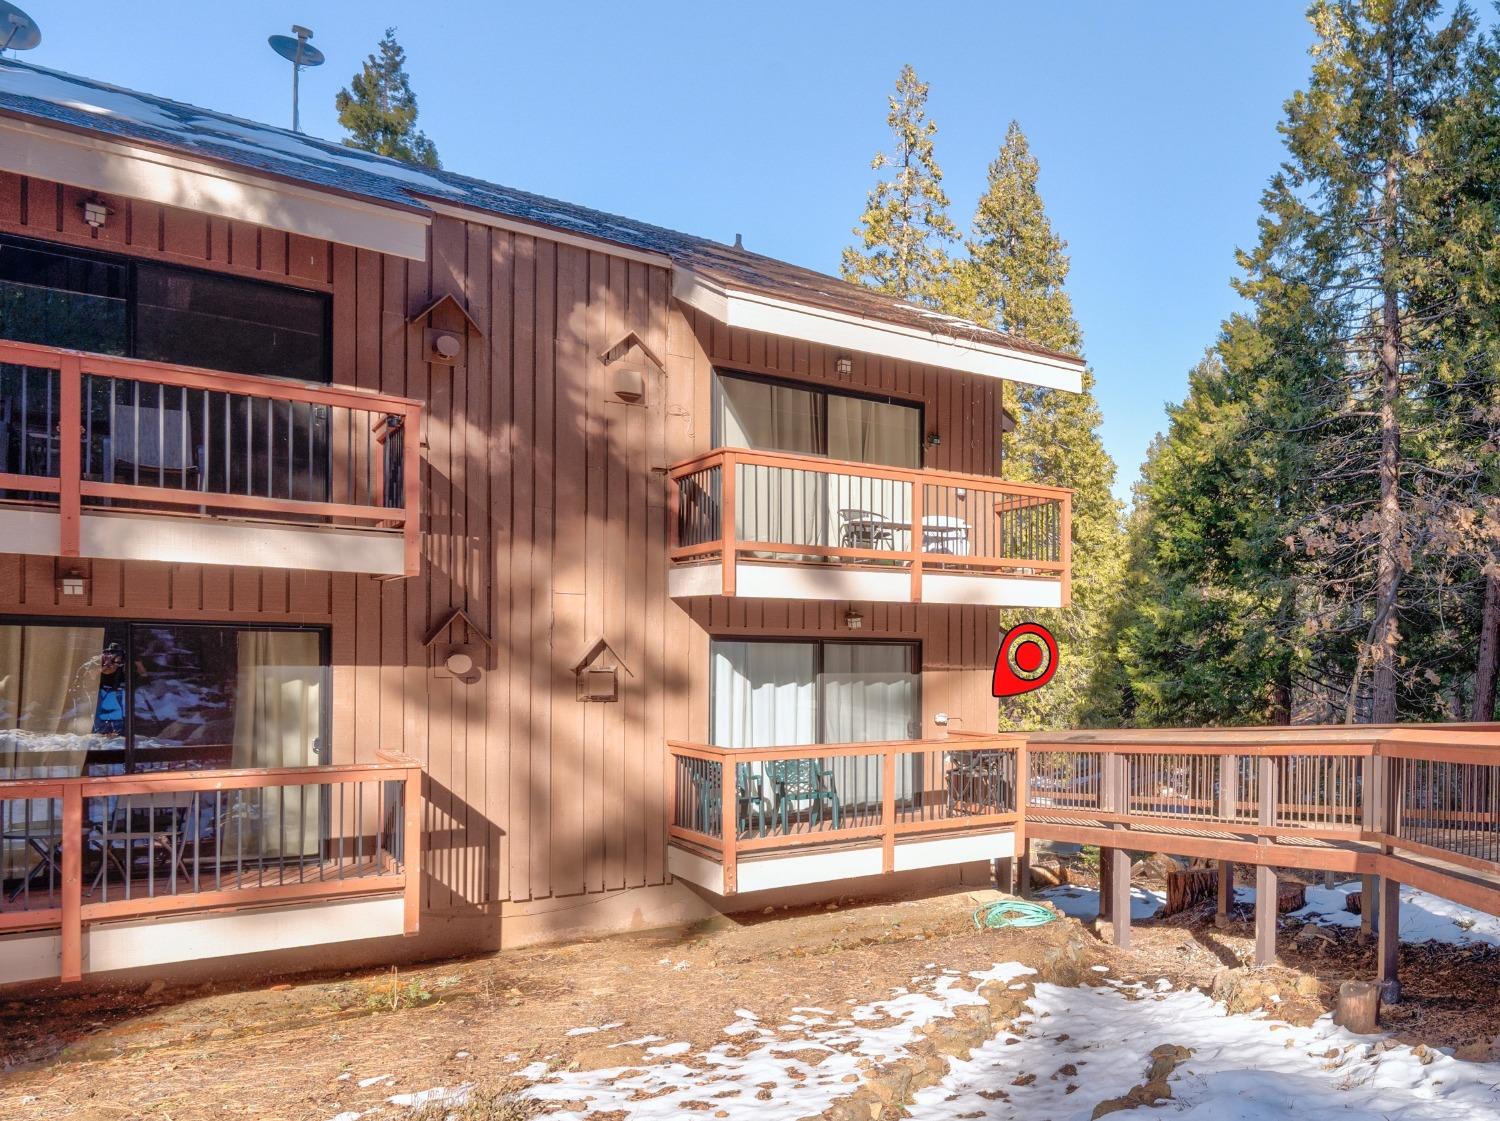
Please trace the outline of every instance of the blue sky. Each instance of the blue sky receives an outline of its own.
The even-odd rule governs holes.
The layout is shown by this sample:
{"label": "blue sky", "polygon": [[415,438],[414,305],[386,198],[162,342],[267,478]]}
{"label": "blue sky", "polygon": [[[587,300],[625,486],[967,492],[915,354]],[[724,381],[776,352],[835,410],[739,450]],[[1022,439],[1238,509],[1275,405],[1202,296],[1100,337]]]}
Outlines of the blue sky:
{"label": "blue sky", "polygon": [[910,61],[932,88],[929,106],[955,219],[965,226],[1009,119],[1019,119],[1042,165],[1041,187],[1055,226],[1071,245],[1073,299],[1098,381],[1105,444],[1120,466],[1116,492],[1126,498],[1150,439],[1163,425],[1163,403],[1181,398],[1187,373],[1237,301],[1229,286],[1235,248],[1254,242],[1259,193],[1281,156],[1276,124],[1285,98],[1306,79],[1310,35],[1301,0],[1267,0],[1245,5],[1087,0],[1066,4],[1003,2],[943,5],[804,0],[800,3],[524,3],[445,0],[424,5],[379,0],[266,0],[253,4],[22,0],[45,32],[34,62],[273,123],[289,123],[289,68],[264,42],[296,21],[312,28],[330,63],[303,76],[303,128],[316,136],[339,136],[332,101],[389,24],[398,27],[427,130],[448,168],[724,240],[832,273],[873,180],[868,161],[886,142],[886,97],[902,64]]}

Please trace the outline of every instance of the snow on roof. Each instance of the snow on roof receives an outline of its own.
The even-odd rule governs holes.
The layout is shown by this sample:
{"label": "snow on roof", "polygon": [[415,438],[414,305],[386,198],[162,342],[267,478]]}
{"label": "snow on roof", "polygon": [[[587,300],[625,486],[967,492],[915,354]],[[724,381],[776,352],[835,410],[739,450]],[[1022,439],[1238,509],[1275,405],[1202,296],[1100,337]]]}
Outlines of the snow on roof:
{"label": "snow on roof", "polygon": [[399,161],[310,136],[8,59],[0,60],[0,113],[165,149],[254,172],[405,209],[424,209],[425,200],[435,200],[663,256],[719,283],[952,338],[1082,365],[1082,360],[967,321],[940,314],[800,266],[706,239],[458,174]]}

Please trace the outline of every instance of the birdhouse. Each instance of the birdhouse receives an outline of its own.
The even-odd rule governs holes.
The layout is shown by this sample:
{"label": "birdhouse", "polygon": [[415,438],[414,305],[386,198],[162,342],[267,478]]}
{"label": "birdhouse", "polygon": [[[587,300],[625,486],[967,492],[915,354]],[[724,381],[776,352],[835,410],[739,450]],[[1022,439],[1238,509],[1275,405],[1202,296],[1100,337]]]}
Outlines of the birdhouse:
{"label": "birdhouse", "polygon": [[599,356],[607,371],[607,394],[615,400],[628,405],[646,404],[648,393],[648,380],[651,375],[659,376],[665,373],[663,363],[633,330]]}
{"label": "birdhouse", "polygon": [[576,699],[581,702],[592,703],[616,702],[620,699],[621,676],[634,676],[609,644],[602,637],[593,644],[580,662],[574,667],[576,680]]}
{"label": "birdhouse", "polygon": [[408,325],[423,325],[423,359],[429,363],[452,366],[463,361],[467,337],[471,331],[483,338],[484,332],[480,325],[452,294],[444,294],[408,318]]}
{"label": "birdhouse", "polygon": [[433,676],[454,678],[465,684],[472,684],[478,681],[484,669],[488,668],[493,651],[492,641],[462,609],[455,609],[431,630],[424,641],[424,647],[428,649]]}

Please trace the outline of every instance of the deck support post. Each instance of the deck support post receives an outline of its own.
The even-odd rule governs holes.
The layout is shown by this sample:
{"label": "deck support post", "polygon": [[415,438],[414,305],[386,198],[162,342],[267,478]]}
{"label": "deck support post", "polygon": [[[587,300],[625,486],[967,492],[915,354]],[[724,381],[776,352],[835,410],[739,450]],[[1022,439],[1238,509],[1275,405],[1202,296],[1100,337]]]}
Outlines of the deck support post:
{"label": "deck support post", "polygon": [[1386,876],[1380,878],[1381,913],[1378,931],[1377,962],[1378,973],[1377,978],[1382,1002],[1392,1004],[1399,1002],[1401,989],[1398,976],[1399,956],[1399,937],[1400,883]]}
{"label": "deck support post", "polygon": [[1015,894],[1015,858],[1006,857],[992,859],[992,878],[995,889],[1003,894]]}
{"label": "deck support post", "polygon": [[1229,925],[1229,908],[1233,898],[1234,887],[1233,866],[1232,862],[1221,859],[1217,861],[1218,876],[1217,881],[1216,910],[1214,921],[1216,928],[1223,929]]}
{"label": "deck support post", "polygon": [[1368,939],[1374,936],[1380,928],[1380,911],[1381,877],[1373,875],[1362,875],[1360,879],[1361,889],[1360,931],[1363,938]]}
{"label": "deck support post", "polygon": [[1110,915],[1114,945],[1120,949],[1129,949],[1131,942],[1131,903],[1130,899],[1131,877],[1131,856],[1128,850],[1121,848],[1110,849],[1111,877]]}
{"label": "deck support post", "polygon": [[1101,846],[1099,850],[1099,891],[1098,918],[1102,921],[1110,921],[1112,916],[1114,867],[1113,860],[1114,849]]}
{"label": "deck support post", "polygon": [[63,787],[62,812],[60,959],[60,979],[64,982],[76,982],[82,979],[83,941],[83,926],[81,916],[82,882],[82,849],[84,830],[82,787],[75,782]]}
{"label": "deck support post", "polygon": [[1033,892],[1031,851],[1032,853],[1032,842],[1029,836],[1023,836],[1021,847],[1018,854],[1017,876],[1018,882],[1018,894],[1023,898],[1030,898]]}
{"label": "deck support post", "polygon": [[1254,966],[1265,967],[1275,964],[1278,902],[1277,877],[1273,868],[1267,865],[1257,865],[1256,877],[1255,932]]}

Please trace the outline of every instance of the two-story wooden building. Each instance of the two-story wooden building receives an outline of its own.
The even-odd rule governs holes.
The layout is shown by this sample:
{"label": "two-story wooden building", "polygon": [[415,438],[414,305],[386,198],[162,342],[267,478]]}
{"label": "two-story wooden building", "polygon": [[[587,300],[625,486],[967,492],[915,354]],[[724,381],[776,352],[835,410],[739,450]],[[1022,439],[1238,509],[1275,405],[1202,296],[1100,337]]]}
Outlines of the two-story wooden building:
{"label": "two-story wooden building", "polygon": [[0,61],[0,810],[3,814],[0,983],[252,955],[279,967],[433,954],[656,923],[809,890],[848,894],[1012,853],[1017,752],[998,738],[990,683],[1000,607],[1057,608],[1069,598],[1069,493],[1002,479],[1003,380],[1077,390],[1081,361],[738,248],[5,59]]}

